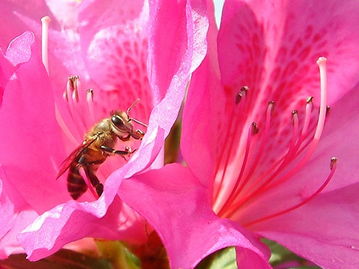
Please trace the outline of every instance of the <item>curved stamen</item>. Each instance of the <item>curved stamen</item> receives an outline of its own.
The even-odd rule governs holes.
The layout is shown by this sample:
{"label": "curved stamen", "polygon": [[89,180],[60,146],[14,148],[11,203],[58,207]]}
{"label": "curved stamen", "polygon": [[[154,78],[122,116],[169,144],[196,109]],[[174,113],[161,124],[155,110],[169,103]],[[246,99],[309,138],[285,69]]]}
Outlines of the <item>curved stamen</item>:
{"label": "curved stamen", "polygon": [[[247,184],[252,176],[253,176],[253,173],[260,162],[261,159],[264,153],[263,149],[264,143],[266,143],[271,123],[271,118],[275,104],[275,102],[271,100],[268,104],[266,112],[266,117],[263,135],[262,134],[260,145],[256,148],[258,148],[258,154],[256,154],[256,157],[252,165],[243,181],[243,183],[237,192],[236,197],[240,197],[239,196],[241,192]],[[256,185],[256,182],[252,184]]]}
{"label": "curved stamen", "polygon": [[[249,170],[243,182],[236,195],[238,198],[240,193],[247,184],[247,183],[253,175],[253,173],[260,162],[261,159],[264,153],[263,149],[264,143],[266,143],[269,132],[269,131],[271,124],[271,119],[275,103],[274,101],[270,101],[268,104],[266,112],[266,117],[264,129],[262,137],[259,139],[261,140],[260,145],[256,148],[258,148],[258,154],[256,154],[256,159],[252,162],[253,164]],[[256,182],[252,184],[256,185]]]}
{"label": "curved stamen", "polygon": [[227,198],[225,203],[222,205],[221,209],[218,213],[220,216],[227,207],[233,200],[238,189],[240,185],[243,174],[246,167],[246,165],[248,158],[248,154],[249,156],[251,142],[253,135],[257,134],[259,130],[256,123],[254,122],[253,122],[250,127],[248,132],[246,145],[244,157],[241,165],[241,169],[234,186],[232,190]]}
{"label": "curved stamen", "polygon": [[[213,201],[215,202],[214,207],[216,209],[220,194],[226,188],[223,187],[224,181],[228,166],[234,151],[237,148],[232,146],[234,143],[236,136],[231,134],[234,128],[238,128],[239,123],[242,120],[245,113],[242,113],[236,116],[236,112],[244,105],[248,91],[249,88],[247,86],[243,86],[235,96],[235,104],[238,105],[233,107],[230,117],[230,122],[229,126],[226,131],[225,137],[230,137],[230,142],[225,144],[225,148],[221,149],[221,153],[218,161],[216,165],[215,174],[217,178],[220,177],[219,182],[216,182],[216,177],[215,179]],[[219,170],[223,161],[224,161],[223,169],[219,174]]]}
{"label": "curved stamen", "polygon": [[330,173],[327,178],[321,186],[311,195],[306,198],[301,202],[297,204],[286,209],[280,211],[276,213],[269,215],[260,218],[244,224],[243,226],[250,226],[278,216],[285,214],[294,210],[306,204],[320,193],[322,192],[324,188],[328,185],[332,178],[336,170],[337,157],[332,157],[330,163]]}
{"label": "curved stamen", "polygon": [[303,126],[301,134],[302,137],[304,137],[307,133],[310,122],[310,116],[312,111],[313,103],[313,97],[308,97],[306,101],[305,113],[305,117]]}
{"label": "curved stamen", "polygon": [[292,117],[293,127],[293,131],[292,140],[290,146],[290,148],[289,153],[290,151],[293,156],[295,154],[297,146],[296,142],[300,141],[299,140],[299,125],[298,112],[297,110],[293,110],[291,113]]}
{"label": "curved stamen", "polygon": [[94,93],[93,89],[88,89],[86,93],[86,97],[87,105],[90,117],[91,122],[95,122],[95,118],[94,107]]}
{"label": "curved stamen", "polygon": [[321,92],[320,99],[320,104],[319,117],[313,140],[309,143],[309,148],[305,155],[299,163],[280,179],[274,184],[273,184],[267,188],[270,188],[282,183],[290,178],[298,172],[309,160],[313,154],[321,136],[324,128],[327,111],[327,84],[326,63],[326,58],[320,57],[317,62],[320,72],[320,88]]}
{"label": "curved stamen", "polygon": [[319,117],[313,140],[309,143],[308,147],[309,147],[303,158],[292,168],[288,172],[278,179],[276,177],[291,161],[295,159],[296,156],[293,157],[289,149],[283,161],[272,174],[268,179],[264,180],[264,183],[251,193],[233,205],[237,208],[262,193],[266,191],[279,185],[288,180],[300,170],[308,161],[312,155],[317,145],[323,130],[325,121],[326,113],[327,91],[326,61],[325,57],[320,57],[317,62],[320,72],[320,88],[321,92],[320,99],[320,106]]}
{"label": "curved stamen", "polygon": [[48,54],[48,34],[49,24],[51,20],[49,16],[46,16],[41,18],[42,28],[42,62],[48,74],[49,74]]}

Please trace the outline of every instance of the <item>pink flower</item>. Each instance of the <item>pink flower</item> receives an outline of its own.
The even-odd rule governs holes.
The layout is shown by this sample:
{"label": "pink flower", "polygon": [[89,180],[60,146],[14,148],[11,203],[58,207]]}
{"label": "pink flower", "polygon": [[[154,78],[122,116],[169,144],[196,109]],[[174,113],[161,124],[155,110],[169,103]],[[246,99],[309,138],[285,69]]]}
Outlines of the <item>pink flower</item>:
{"label": "pink flower", "polygon": [[[26,32],[12,42],[24,46],[17,50],[22,60],[12,61],[11,51],[16,51],[11,46],[1,60],[0,85],[3,89],[3,99],[0,115],[1,135],[0,210],[7,212],[1,218],[0,242],[2,257],[11,254],[16,235],[31,260],[37,260],[53,253],[68,243],[86,237],[140,241],[145,237],[144,219],[122,202],[116,194],[123,180],[150,168],[162,166],[162,152],[164,140],[177,116],[191,72],[201,63],[206,51],[205,37],[208,26],[204,1],[179,2],[155,1],[134,1],[123,3],[102,1],[84,1],[80,6],[77,2],[35,1],[33,6],[22,5],[21,1],[1,1],[0,9],[8,11],[4,15],[7,21],[14,21],[13,25],[7,25],[6,34],[12,26],[14,33],[29,29],[36,33]],[[111,109],[126,109],[139,97],[142,101],[131,110],[131,116],[149,124],[141,143],[131,146],[137,149],[128,163],[114,156],[101,166],[98,176],[104,181],[104,191],[100,198],[95,200],[89,191],[81,197],[80,202],[72,200],[66,188],[66,178],[55,180],[61,163],[82,141],[83,136],[92,125],[102,118],[109,117]],[[46,42],[46,27],[44,28],[42,62],[41,62],[39,41],[40,33],[39,16],[51,15],[48,5],[58,21],[54,20],[49,30],[49,42]],[[6,60],[14,65],[21,64],[10,78],[2,63]],[[66,82],[68,75],[80,75],[81,83],[75,78]],[[68,18],[59,14],[65,6],[68,11]],[[7,235],[11,235],[11,247]]]}
{"label": "pink flower", "polygon": [[[238,267],[243,268],[269,268],[267,251],[258,239],[264,237],[277,241],[301,256],[324,268],[359,268],[359,228],[357,220],[359,215],[357,194],[359,190],[357,157],[358,153],[359,95],[358,89],[359,73],[358,36],[359,5],[357,1],[235,1],[225,2],[219,33],[213,26],[208,35],[208,56],[193,75],[184,110],[181,146],[185,166],[174,164],[139,175],[121,185],[120,196],[127,204],[138,211],[157,230],[168,252],[172,268],[192,268],[207,255],[223,247],[236,246]],[[135,191],[141,192],[141,197],[133,197]],[[316,62],[319,57],[320,75]],[[148,210],[149,206],[159,210]]]}

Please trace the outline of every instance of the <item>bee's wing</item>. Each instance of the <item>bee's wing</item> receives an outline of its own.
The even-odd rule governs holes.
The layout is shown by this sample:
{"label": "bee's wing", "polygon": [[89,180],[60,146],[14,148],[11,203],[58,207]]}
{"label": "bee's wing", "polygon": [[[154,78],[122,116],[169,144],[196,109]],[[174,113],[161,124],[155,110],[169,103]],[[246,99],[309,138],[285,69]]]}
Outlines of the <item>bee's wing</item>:
{"label": "bee's wing", "polygon": [[56,178],[57,179],[63,175],[69,168],[70,167],[72,162],[80,155],[81,155],[83,151],[91,145],[97,138],[98,137],[94,137],[94,138],[87,141],[85,142],[87,143],[82,144],[75,149],[62,163],[60,167],[59,171]]}

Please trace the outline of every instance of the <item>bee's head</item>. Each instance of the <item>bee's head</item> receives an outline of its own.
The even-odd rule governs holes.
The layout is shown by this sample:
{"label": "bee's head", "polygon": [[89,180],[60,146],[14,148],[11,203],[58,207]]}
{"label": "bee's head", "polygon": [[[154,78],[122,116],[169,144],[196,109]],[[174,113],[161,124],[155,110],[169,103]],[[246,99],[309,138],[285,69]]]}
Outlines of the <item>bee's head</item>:
{"label": "bee's head", "polygon": [[111,113],[111,118],[112,128],[115,133],[120,136],[127,135],[125,134],[131,133],[133,128],[128,115],[126,112],[122,111],[116,111]]}

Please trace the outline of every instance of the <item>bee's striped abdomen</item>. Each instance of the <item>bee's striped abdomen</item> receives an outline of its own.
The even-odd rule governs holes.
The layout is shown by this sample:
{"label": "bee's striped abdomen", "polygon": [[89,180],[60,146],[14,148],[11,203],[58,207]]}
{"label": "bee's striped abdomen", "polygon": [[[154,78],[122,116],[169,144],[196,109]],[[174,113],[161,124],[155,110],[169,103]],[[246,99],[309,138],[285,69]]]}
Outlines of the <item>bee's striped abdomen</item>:
{"label": "bee's striped abdomen", "polygon": [[85,193],[87,189],[87,185],[80,173],[79,171],[79,167],[76,162],[72,163],[69,169],[69,171],[67,179],[67,187],[68,191],[73,199],[76,200],[84,193]]}

